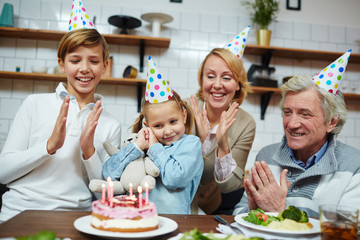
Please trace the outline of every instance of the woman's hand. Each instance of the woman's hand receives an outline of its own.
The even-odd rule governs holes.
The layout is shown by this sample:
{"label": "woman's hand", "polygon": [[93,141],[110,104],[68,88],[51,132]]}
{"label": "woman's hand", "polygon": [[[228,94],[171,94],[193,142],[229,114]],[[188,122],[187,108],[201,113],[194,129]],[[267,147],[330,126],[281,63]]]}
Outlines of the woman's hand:
{"label": "woman's hand", "polygon": [[203,110],[202,114],[201,112],[198,105],[196,97],[193,94],[190,99],[190,105],[193,111],[194,115],[195,122],[197,131],[196,134],[200,139],[201,143],[203,143],[208,135],[209,133],[209,125],[207,119],[207,114],[206,109],[203,109]]}
{"label": "woman's hand", "polygon": [[149,132],[148,128],[142,128],[138,133],[138,137],[136,141],[136,145],[143,151],[149,148]]}
{"label": "woman's hand", "polygon": [[216,136],[218,147],[217,151],[217,155],[220,159],[229,153],[230,153],[230,149],[228,140],[228,136],[227,134],[229,129],[233,124],[236,120],[235,117],[238,110],[239,103],[234,102],[226,112],[225,111],[221,113],[219,125],[216,132]]}
{"label": "woman's hand", "polygon": [[252,182],[247,179],[244,181],[245,187],[246,192],[248,197],[248,202],[250,209],[255,209],[260,208],[267,212],[280,212],[286,209],[286,197],[290,183],[286,179],[287,168],[281,172],[280,179],[280,187],[277,183],[268,165],[263,161],[261,162],[255,162],[255,165],[251,168],[252,176]]}
{"label": "woman's hand", "polygon": [[80,142],[81,150],[83,154],[83,158],[86,160],[90,158],[95,152],[95,148],[93,144],[95,130],[98,123],[98,120],[100,116],[102,111],[102,107],[101,106],[102,102],[101,101],[97,101],[92,111],[88,116],[87,121],[82,131],[80,138]]}
{"label": "woman's hand", "polygon": [[69,106],[70,98],[68,94],[64,99],[60,109],[59,115],[58,116],[52,133],[50,137],[47,142],[47,151],[49,154],[53,154],[59,149],[63,146],[65,140],[66,132],[66,124]]}

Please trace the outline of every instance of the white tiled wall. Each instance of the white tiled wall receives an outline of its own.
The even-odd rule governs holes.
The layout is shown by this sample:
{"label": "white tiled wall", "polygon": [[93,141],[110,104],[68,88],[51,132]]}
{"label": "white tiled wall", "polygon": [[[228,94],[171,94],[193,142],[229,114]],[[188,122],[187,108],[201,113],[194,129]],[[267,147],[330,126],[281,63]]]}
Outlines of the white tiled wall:
{"label": "white tiled wall", "polygon": [[[127,5],[114,1],[84,1],[88,13],[96,18],[97,29],[102,33],[115,33],[120,31],[107,23],[108,16],[119,14],[125,14],[139,18],[143,12],[164,12],[173,16],[174,20],[162,27],[161,36],[171,38],[170,48],[166,49],[150,47],[145,49],[145,55],[152,55],[164,76],[170,81],[173,88],[183,97],[188,97],[197,91],[197,70],[202,60],[212,48],[219,47],[251,23],[244,9],[239,7],[237,1],[227,1],[227,5],[218,5],[216,10],[202,12],[200,7],[197,11],[188,7],[190,3],[183,1],[183,5],[171,6],[166,0],[150,1],[143,1],[137,6],[130,1]],[[280,20],[271,24],[272,36],[271,45],[285,47],[344,52],[352,47],[354,53],[360,53],[360,28],[354,24],[348,27],[335,24],[312,21],[298,21],[293,18],[283,19],[287,12],[278,16]],[[46,65],[50,74],[57,63],[56,55],[58,43],[53,41],[39,41],[33,40],[0,38],[0,70],[15,71],[16,66],[20,66],[22,72],[31,72],[31,65]],[[71,2],[70,0],[0,0],[0,8],[5,1],[14,5],[15,27],[58,30],[66,31]],[[24,99],[28,94],[54,91],[58,83],[43,81],[31,81],[8,79],[0,79],[0,150],[1,150],[15,114]],[[264,146],[279,141],[283,135],[281,113],[278,107],[280,96],[273,96],[266,112],[265,120],[260,120],[260,95],[249,95],[241,106],[255,118],[257,125],[256,136],[248,161],[253,162],[257,152]],[[105,96],[104,106],[123,124],[123,138],[127,135],[129,127],[137,117],[137,108],[136,87],[117,85],[99,85],[97,91]],[[280,84],[283,77],[300,73],[315,74],[331,62],[274,58],[270,62],[276,69],[274,77]],[[346,102],[349,111],[348,121],[339,137],[342,141],[360,149],[360,108],[359,99]],[[139,69],[139,48],[135,46],[126,46],[110,45],[110,52],[114,59],[113,76],[121,78],[124,68],[129,64]],[[343,91],[360,93],[360,64],[348,64]],[[143,20],[141,27],[129,33],[140,35],[151,35],[151,25]],[[260,63],[260,56],[247,55],[245,50],[244,64],[247,69],[254,63]],[[207,3],[207,0],[191,1],[196,6]],[[251,31],[248,42],[255,43],[254,31]],[[145,73],[139,73],[140,77],[144,78]],[[303,3],[308,7],[313,3]],[[241,13],[235,14],[239,8]]]}

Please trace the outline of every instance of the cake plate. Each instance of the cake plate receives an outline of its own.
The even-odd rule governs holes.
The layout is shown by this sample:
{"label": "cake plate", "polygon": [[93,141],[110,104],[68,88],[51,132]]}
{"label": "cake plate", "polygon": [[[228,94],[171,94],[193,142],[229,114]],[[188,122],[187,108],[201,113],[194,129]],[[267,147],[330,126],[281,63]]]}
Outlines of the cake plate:
{"label": "cake plate", "polygon": [[112,25],[113,25],[122,29],[120,33],[123,34],[128,34],[127,29],[133,29],[141,26],[141,21],[138,19],[130,16],[122,15],[113,15],[108,18],[108,22]]}
{"label": "cake plate", "polygon": [[158,13],[152,12],[154,13],[146,13],[141,15],[141,18],[146,21],[152,23],[152,33],[154,37],[160,37],[161,25],[172,21],[173,19],[173,17],[167,14],[162,13]]}

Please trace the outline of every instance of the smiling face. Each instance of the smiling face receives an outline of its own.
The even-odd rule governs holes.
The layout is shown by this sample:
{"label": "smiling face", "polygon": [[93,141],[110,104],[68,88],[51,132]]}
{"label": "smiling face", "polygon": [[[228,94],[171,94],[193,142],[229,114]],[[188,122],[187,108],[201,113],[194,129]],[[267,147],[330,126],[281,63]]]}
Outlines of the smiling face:
{"label": "smiling face", "polygon": [[302,161],[306,161],[322,147],[326,140],[328,134],[335,128],[337,121],[332,120],[328,123],[325,122],[325,114],[320,101],[318,93],[313,89],[309,89],[301,92],[288,92],[283,107],[283,126],[288,145],[294,151],[297,158]]}
{"label": "smiling face", "polygon": [[58,60],[60,68],[67,76],[67,80],[68,84],[67,89],[69,93],[74,96],[78,99],[83,99],[89,96],[93,99],[93,95],[96,87],[100,80],[101,74],[105,72],[108,63],[103,61],[103,52],[101,44],[91,47],[80,46],[76,48],[71,52],[66,55],[64,61],[60,59]]}
{"label": "smiling face", "polygon": [[227,110],[234,97],[236,92],[240,89],[239,83],[235,79],[233,74],[230,69],[226,63],[221,57],[215,55],[211,55],[207,60],[204,65],[202,79],[202,87],[205,100],[206,98],[207,110],[209,107],[215,111],[222,111]]}
{"label": "smiling face", "polygon": [[184,135],[185,131],[185,126],[187,113],[186,110],[181,110],[178,105],[176,101],[168,101],[160,103],[154,104],[149,107],[147,111],[145,125],[151,128],[158,141],[164,145],[168,145],[180,139]]}

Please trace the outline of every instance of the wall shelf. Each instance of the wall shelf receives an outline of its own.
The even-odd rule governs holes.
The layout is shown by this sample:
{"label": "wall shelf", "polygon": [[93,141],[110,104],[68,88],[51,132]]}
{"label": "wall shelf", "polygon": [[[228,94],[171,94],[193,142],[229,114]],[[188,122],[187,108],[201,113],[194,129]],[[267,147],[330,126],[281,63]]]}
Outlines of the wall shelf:
{"label": "wall shelf", "polygon": [[[281,95],[281,89],[279,88],[263,87],[257,86],[253,86],[251,87],[253,92],[249,94],[260,94],[261,99],[260,100],[261,120],[264,120],[267,107],[273,94],[277,95]],[[343,93],[343,94],[345,101],[354,100],[360,100],[360,94],[348,93]]]}
{"label": "wall shelf", "polygon": [[[142,36],[123,34],[103,34],[108,44],[127,45],[139,46],[139,71],[143,73],[144,63],[144,57],[145,47],[151,47],[168,48],[170,44],[170,38],[154,37]],[[7,38],[13,38],[54,41],[59,41],[66,32],[50,30],[28,29],[18,28],[0,27],[0,37]],[[19,77],[9,72],[1,72],[0,78],[5,78],[6,75],[12,75],[8,78],[16,78],[36,80],[47,80],[62,81],[66,80],[64,76],[58,75],[39,74],[29,73],[20,73]],[[136,85],[138,89],[137,91],[138,95],[138,111],[141,111],[141,100],[142,88],[146,80],[117,78],[102,78],[102,83],[111,83],[131,85]]]}
{"label": "wall shelf", "polygon": [[[346,52],[332,52],[313,50],[297,49],[293,48],[289,48],[270,46],[262,46],[249,44],[246,47],[244,54],[244,56],[249,55],[259,55],[261,56],[271,51],[273,57],[289,58],[298,59],[315,60],[334,61]],[[349,60],[349,64],[350,63],[360,64],[360,54],[351,53]]]}

